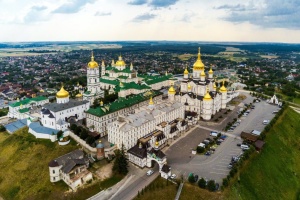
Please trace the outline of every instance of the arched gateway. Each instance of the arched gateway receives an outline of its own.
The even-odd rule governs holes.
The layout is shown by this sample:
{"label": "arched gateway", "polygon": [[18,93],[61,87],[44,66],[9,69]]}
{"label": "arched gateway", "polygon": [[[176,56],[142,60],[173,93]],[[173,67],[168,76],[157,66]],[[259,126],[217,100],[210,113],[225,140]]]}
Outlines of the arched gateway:
{"label": "arched gateway", "polygon": [[147,147],[142,145],[142,142],[137,145],[136,145],[127,151],[129,160],[130,161],[135,164],[142,168],[146,167],[151,168],[153,167],[153,162],[154,162],[158,163],[159,167],[159,171],[162,177],[168,179],[171,175],[171,170],[170,166],[167,165],[167,160],[166,156],[159,148],[159,144],[160,143],[156,142],[154,147],[147,148]]}

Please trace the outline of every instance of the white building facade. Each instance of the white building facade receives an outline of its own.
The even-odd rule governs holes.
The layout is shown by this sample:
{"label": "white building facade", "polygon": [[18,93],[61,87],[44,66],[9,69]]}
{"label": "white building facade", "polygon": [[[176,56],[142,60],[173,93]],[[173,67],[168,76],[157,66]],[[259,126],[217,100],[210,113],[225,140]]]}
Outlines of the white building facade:
{"label": "white building facade", "polygon": [[76,121],[83,119],[86,117],[85,111],[87,111],[90,107],[90,102],[86,100],[80,101],[70,100],[69,98],[69,94],[62,86],[61,89],[56,95],[57,102],[48,104],[46,104],[42,107],[41,114],[41,122],[43,126],[58,130],[66,130],[70,124],[68,121],[71,117],[72,118]]}

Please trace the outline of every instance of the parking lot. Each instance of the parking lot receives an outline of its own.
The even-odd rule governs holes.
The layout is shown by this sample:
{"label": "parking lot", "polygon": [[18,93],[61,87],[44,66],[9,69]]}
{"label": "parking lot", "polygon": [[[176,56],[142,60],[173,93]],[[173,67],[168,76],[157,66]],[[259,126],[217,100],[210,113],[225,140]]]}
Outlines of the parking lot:
{"label": "parking lot", "polygon": [[[242,117],[240,125],[235,128],[232,132],[225,133],[228,137],[219,145],[214,154],[209,156],[201,155],[192,155],[191,151],[196,148],[199,143],[209,136],[210,130],[216,130],[221,131],[221,127],[225,127],[227,124],[221,124],[217,126],[209,126],[203,127],[199,126],[178,141],[168,149],[166,151],[168,162],[172,169],[172,173],[175,173],[179,178],[181,174],[187,179],[188,174],[192,172],[195,174],[208,180],[212,179],[217,181],[219,183],[228,175],[230,170],[228,166],[233,156],[238,156],[242,152],[241,148],[236,145],[242,142],[239,136],[242,131],[249,132],[253,130],[261,131],[264,129],[263,120],[270,120],[276,115],[271,112],[279,109],[277,106],[271,105],[263,101],[258,103],[254,103],[255,107],[246,117]],[[248,98],[243,103],[251,103],[254,99],[247,94]],[[236,110],[230,114],[233,115],[237,115]]]}

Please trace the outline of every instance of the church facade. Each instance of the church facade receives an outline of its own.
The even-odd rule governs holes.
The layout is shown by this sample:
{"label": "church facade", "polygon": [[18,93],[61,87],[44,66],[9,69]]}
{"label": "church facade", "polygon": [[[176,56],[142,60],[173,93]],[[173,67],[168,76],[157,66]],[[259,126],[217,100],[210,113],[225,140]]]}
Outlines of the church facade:
{"label": "church facade", "polygon": [[214,79],[212,67],[206,74],[205,71],[205,67],[201,59],[200,49],[199,47],[198,57],[196,61],[193,66],[193,70],[191,74],[188,72],[187,68],[185,69],[183,79],[180,84],[179,90],[175,90],[174,86],[170,86],[168,93],[169,99],[172,101],[180,102],[185,105],[185,111],[190,113],[194,113],[197,120],[203,119],[204,120],[210,120],[213,114],[214,115],[222,109],[225,109],[227,104],[228,100],[227,90],[223,83],[222,87],[218,90]]}
{"label": "church facade", "polygon": [[44,127],[46,127],[58,130],[66,130],[70,124],[68,121],[71,117],[76,121],[86,118],[85,110],[86,112],[90,107],[90,102],[86,100],[81,101],[77,101],[72,99],[69,99],[69,93],[65,90],[63,86],[62,86],[59,92],[57,92],[56,97],[56,102],[43,105],[42,109],[41,110],[41,122]]}

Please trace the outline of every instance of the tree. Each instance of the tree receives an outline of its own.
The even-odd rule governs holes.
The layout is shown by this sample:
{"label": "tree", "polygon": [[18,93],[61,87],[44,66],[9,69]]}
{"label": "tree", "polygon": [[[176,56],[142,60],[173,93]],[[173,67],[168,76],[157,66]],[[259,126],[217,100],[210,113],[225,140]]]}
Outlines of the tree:
{"label": "tree", "polygon": [[89,135],[88,136],[88,132],[85,128],[81,128],[80,137],[81,139],[85,140]]}
{"label": "tree", "polygon": [[85,141],[90,145],[91,145],[95,142],[95,138],[89,135],[86,139]]}
{"label": "tree", "polygon": [[188,181],[191,183],[195,183],[195,178],[193,174],[192,174],[188,177]]}
{"label": "tree", "polygon": [[6,131],[6,128],[2,125],[0,125],[0,132],[2,132]]}
{"label": "tree", "polygon": [[197,153],[203,153],[205,150],[203,147],[197,146]]}
{"label": "tree", "polygon": [[223,178],[223,183],[222,183],[224,187],[227,187],[229,184],[229,182],[227,178]]}
{"label": "tree", "polygon": [[202,178],[198,181],[198,185],[199,187],[204,189],[206,186],[206,182],[204,178]]}
{"label": "tree", "polygon": [[71,124],[70,128],[73,132],[77,127],[77,125],[75,124]]}
{"label": "tree", "polygon": [[58,141],[62,136],[63,138],[63,130],[62,132],[61,130],[57,132],[57,137]]}
{"label": "tree", "polygon": [[123,144],[122,143],[121,149],[116,150],[115,152],[116,158],[114,163],[113,170],[114,171],[120,174],[126,175],[128,172],[128,161],[125,155],[125,148]]}
{"label": "tree", "polygon": [[215,191],[216,185],[214,180],[209,180],[211,181],[208,181],[207,187],[209,191]]}

